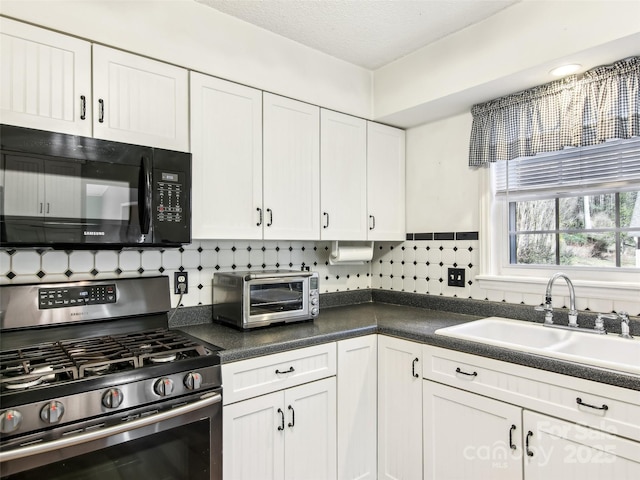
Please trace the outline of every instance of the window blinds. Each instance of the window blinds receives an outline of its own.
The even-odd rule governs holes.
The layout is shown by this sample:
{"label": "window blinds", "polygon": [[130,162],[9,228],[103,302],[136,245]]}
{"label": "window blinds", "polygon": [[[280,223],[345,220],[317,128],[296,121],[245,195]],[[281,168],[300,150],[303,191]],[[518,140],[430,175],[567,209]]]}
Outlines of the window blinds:
{"label": "window blinds", "polygon": [[540,198],[581,194],[636,190],[640,190],[640,137],[633,137],[629,139],[617,139],[591,146],[581,147],[570,147],[560,151],[540,154],[533,157],[523,157],[507,161],[497,162],[493,164],[495,178],[496,196],[507,195],[513,200],[531,198]]}

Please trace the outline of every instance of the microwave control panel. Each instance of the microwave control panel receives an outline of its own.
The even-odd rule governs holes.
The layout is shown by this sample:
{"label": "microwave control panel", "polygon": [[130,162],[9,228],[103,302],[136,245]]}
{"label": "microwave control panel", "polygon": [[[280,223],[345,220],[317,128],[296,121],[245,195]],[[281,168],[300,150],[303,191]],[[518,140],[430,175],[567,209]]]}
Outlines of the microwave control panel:
{"label": "microwave control panel", "polygon": [[158,222],[172,222],[179,223],[183,221],[184,191],[184,187],[180,180],[181,174],[161,171],[160,177],[156,183],[157,207],[156,217]]}
{"label": "microwave control panel", "polygon": [[38,288],[39,309],[44,309],[74,307],[88,305],[115,303],[117,300],[115,284],[108,284],[104,285],[97,285],[78,287],[58,287]]}

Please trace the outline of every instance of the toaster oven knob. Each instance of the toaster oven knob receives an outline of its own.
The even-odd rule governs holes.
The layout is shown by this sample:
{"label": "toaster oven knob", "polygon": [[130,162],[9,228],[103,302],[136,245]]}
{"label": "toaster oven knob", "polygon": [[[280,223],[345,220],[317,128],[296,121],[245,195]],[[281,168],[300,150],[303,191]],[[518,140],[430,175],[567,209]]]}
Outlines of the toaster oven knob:
{"label": "toaster oven knob", "polygon": [[190,390],[194,390],[200,388],[202,383],[202,374],[195,372],[190,372],[185,376],[184,381],[186,388]]}
{"label": "toaster oven knob", "polygon": [[155,383],[154,389],[155,393],[161,396],[167,396],[173,392],[174,386],[173,380],[166,378],[162,378]]}
{"label": "toaster oven knob", "polygon": [[123,394],[121,390],[117,388],[111,388],[104,393],[102,399],[102,405],[107,408],[111,408],[111,409],[119,407],[122,403],[124,398]]}
{"label": "toaster oven knob", "polygon": [[64,414],[64,407],[62,403],[57,401],[52,401],[45,404],[40,413],[40,417],[45,423],[54,424],[60,421],[60,420]]}
{"label": "toaster oven knob", "polygon": [[14,432],[18,428],[20,424],[22,419],[22,415],[19,411],[15,410],[8,410],[0,414],[0,432],[5,434]]}
{"label": "toaster oven knob", "polygon": [[317,307],[313,307],[311,310],[311,314],[314,316],[318,315],[319,311]]}
{"label": "toaster oven knob", "polygon": [[313,305],[317,305],[318,303],[318,299],[317,297],[313,297],[312,299],[311,297],[311,304]]}

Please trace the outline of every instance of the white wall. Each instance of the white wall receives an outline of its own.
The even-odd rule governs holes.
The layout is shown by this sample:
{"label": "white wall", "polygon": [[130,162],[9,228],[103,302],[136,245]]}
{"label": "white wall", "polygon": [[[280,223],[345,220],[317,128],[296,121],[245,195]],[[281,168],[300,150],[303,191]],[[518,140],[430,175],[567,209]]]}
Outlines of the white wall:
{"label": "white wall", "polygon": [[412,233],[427,232],[462,232],[479,230],[480,170],[468,168],[468,149],[472,118],[471,113],[466,113],[406,130],[406,217],[407,231]]}
{"label": "white wall", "polygon": [[190,0],[1,0],[0,14],[86,39],[168,62],[194,70],[365,118],[371,118],[372,73],[362,68],[334,58]]}
{"label": "white wall", "polygon": [[549,69],[564,63],[582,63],[587,68],[609,63],[631,55],[638,55],[640,42],[640,3],[636,0],[524,0],[483,21],[442,39],[375,71],[374,76],[374,120],[393,123],[404,127],[413,126],[467,111],[471,105],[554,80],[548,75]]}

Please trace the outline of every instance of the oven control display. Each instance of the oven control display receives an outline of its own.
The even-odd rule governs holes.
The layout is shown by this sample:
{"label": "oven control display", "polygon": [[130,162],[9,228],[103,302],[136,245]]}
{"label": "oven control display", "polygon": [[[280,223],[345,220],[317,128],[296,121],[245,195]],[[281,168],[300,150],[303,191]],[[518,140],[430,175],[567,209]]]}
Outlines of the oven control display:
{"label": "oven control display", "polygon": [[107,284],[105,285],[96,285],[81,287],[68,287],[42,288],[38,289],[39,295],[39,309],[48,309],[55,308],[74,307],[86,305],[95,305],[112,303],[116,303],[116,291],[115,284]]}

